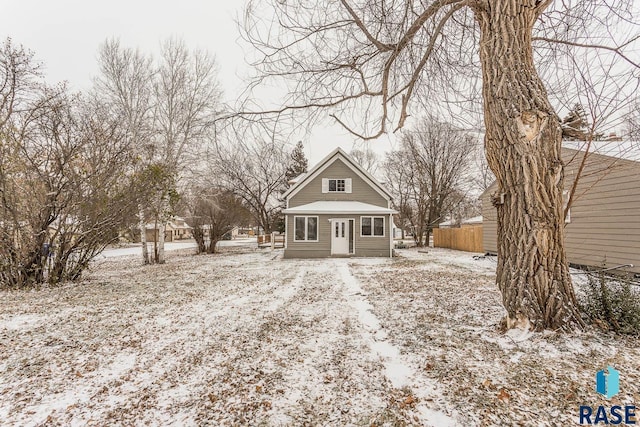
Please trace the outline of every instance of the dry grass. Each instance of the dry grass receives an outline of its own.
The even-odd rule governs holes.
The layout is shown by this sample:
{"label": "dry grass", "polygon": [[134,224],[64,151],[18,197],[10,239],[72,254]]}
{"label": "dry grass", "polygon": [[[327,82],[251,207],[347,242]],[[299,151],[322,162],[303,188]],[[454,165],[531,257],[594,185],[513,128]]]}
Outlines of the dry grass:
{"label": "dry grass", "polygon": [[[84,281],[46,290],[0,292],[0,424],[7,425],[364,425],[423,425],[422,407],[452,415],[460,425],[569,425],[576,420],[579,405],[605,403],[592,391],[595,371],[610,363],[622,372],[621,392],[612,403],[639,402],[639,342],[595,331],[572,334],[501,335],[496,329],[502,313],[490,260],[473,261],[470,255],[443,250],[431,250],[426,254],[407,249],[399,259],[283,260],[271,252],[232,248],[219,255],[194,256],[173,252],[166,265],[139,267],[136,259],[120,258],[98,261]],[[400,359],[415,371],[415,381],[406,387],[394,388],[385,373],[384,362],[371,348],[371,340],[352,304],[356,296],[369,302],[390,343],[400,349]],[[364,295],[351,295],[336,270],[345,264],[359,281]],[[434,389],[425,399],[417,385],[432,381]]]}

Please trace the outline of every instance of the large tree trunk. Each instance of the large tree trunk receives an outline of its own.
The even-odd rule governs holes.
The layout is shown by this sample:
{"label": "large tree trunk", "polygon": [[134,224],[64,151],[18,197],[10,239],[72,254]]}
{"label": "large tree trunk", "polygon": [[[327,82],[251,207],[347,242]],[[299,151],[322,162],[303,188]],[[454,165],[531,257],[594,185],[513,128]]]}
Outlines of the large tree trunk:
{"label": "large tree trunk", "polygon": [[493,199],[497,209],[498,250],[497,282],[507,311],[506,326],[537,330],[548,329],[564,329],[581,322],[571,281],[564,249],[564,232],[562,211],[563,167],[560,155],[561,145],[561,130],[558,118],[548,100],[547,94],[533,64],[531,33],[540,10],[536,9],[537,0],[492,0],[485,10],[476,10],[476,17],[481,27],[480,56],[483,74],[483,92],[486,133],[485,148],[488,162],[497,179],[498,190]]}

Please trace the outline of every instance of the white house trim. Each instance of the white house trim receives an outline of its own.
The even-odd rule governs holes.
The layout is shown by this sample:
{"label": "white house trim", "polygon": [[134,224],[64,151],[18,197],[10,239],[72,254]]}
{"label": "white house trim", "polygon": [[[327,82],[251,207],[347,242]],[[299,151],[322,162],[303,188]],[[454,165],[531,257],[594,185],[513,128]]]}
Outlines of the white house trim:
{"label": "white house trim", "polygon": [[356,201],[317,201],[311,203],[290,208],[283,210],[283,214],[304,215],[329,214],[336,215],[343,214],[348,215],[356,214],[366,216],[382,216],[397,213],[395,210]]}

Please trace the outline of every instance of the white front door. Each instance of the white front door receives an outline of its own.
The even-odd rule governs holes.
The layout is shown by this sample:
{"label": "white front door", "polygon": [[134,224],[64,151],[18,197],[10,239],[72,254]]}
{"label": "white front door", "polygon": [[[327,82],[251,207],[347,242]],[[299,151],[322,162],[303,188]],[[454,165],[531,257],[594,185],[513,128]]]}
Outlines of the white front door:
{"label": "white front door", "polygon": [[349,222],[345,219],[333,219],[331,226],[332,231],[331,246],[331,254],[349,254],[349,232],[348,228]]}

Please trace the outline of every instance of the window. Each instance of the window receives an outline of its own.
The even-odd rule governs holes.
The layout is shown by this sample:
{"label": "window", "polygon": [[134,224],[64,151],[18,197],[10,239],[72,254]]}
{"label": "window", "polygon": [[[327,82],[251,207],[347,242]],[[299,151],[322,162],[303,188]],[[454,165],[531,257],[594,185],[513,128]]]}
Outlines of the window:
{"label": "window", "polygon": [[301,216],[295,216],[294,219],[294,241],[318,241],[318,217],[316,216],[307,217]]}
{"label": "window", "polygon": [[346,188],[345,181],[345,179],[329,179],[329,192],[345,192]]}
{"label": "window", "polygon": [[344,178],[340,179],[332,178],[322,178],[322,193],[352,193],[352,178]]}
{"label": "window", "polygon": [[384,236],[384,227],[385,222],[384,217],[361,217],[361,236]]}

